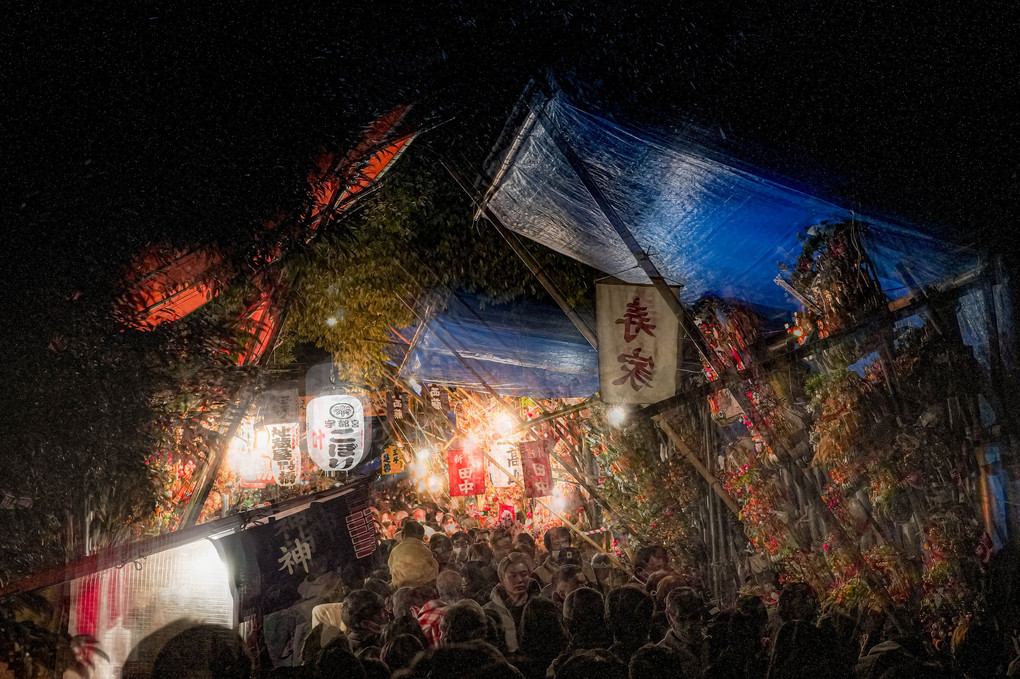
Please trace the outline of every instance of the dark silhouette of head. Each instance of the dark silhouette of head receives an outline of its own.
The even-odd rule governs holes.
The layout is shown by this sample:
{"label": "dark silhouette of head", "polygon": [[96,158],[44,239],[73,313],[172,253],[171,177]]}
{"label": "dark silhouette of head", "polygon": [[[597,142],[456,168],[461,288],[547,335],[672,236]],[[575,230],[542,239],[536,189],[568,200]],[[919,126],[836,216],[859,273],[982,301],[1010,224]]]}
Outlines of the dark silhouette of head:
{"label": "dark silhouette of head", "polygon": [[440,637],[444,645],[463,643],[474,640],[484,640],[487,624],[487,619],[484,611],[478,603],[469,599],[454,604],[446,608],[440,624]]}
{"label": "dark silhouette of head", "polygon": [[518,633],[520,651],[526,655],[537,657],[555,657],[567,647],[568,639],[560,618],[560,613],[555,603],[544,598],[537,597],[530,600],[524,607]]}
{"label": "dark silhouette of head", "polygon": [[699,591],[689,587],[679,587],[672,590],[666,598],[666,614],[672,628],[683,627],[696,622],[702,622],[706,614],[706,609],[703,597]]}
{"label": "dark silhouette of head", "polygon": [[410,677],[425,679],[460,679],[467,677],[478,676],[479,669],[485,667],[507,665],[499,651],[488,643],[479,640],[465,643],[446,645],[431,649],[417,658],[411,666]]}
{"label": "dark silhouette of head", "polygon": [[561,526],[557,526],[547,530],[543,537],[543,543],[546,551],[551,553],[571,546],[571,535],[568,528]]}
{"label": "dark silhouette of head", "polygon": [[605,611],[606,622],[615,641],[631,645],[642,643],[647,640],[651,625],[654,606],[652,598],[638,586],[624,586],[610,592],[606,598]]}
{"label": "dark silhouette of head", "polygon": [[581,588],[570,593],[564,601],[563,614],[566,628],[575,646],[595,644],[608,640],[609,634],[605,621],[605,601],[600,591],[589,588]]}
{"label": "dark silhouette of head", "polygon": [[818,596],[809,584],[801,582],[796,582],[785,585],[780,593],[777,610],[779,617],[783,622],[798,621],[813,622],[817,614],[819,606]]}
{"label": "dark silhouette of head", "polygon": [[629,679],[674,679],[678,676],[682,676],[681,660],[679,654],[674,650],[670,648],[653,644],[649,644],[637,650],[631,658],[629,664]]}
{"label": "dark silhouette of head", "polygon": [[237,633],[227,627],[208,624],[198,624],[177,634],[170,639],[156,657],[152,673],[152,677],[210,679],[248,679],[252,670],[252,664]]}
{"label": "dark silhouette of head", "polygon": [[562,663],[555,674],[555,679],[628,679],[627,667],[614,655],[603,649],[593,649],[577,651]]}
{"label": "dark silhouette of head", "polygon": [[313,676],[317,679],[333,679],[337,677],[350,677],[354,679],[366,679],[366,673],[357,658],[349,649],[346,639],[339,637],[323,647],[315,661]]}
{"label": "dark silhouette of head", "polygon": [[401,539],[411,538],[423,540],[425,536],[425,530],[423,525],[414,520],[408,519],[404,523],[401,529]]}
{"label": "dark silhouette of head", "polygon": [[424,650],[424,646],[417,637],[405,634],[396,636],[382,647],[381,658],[392,672],[410,667],[416,656]]}

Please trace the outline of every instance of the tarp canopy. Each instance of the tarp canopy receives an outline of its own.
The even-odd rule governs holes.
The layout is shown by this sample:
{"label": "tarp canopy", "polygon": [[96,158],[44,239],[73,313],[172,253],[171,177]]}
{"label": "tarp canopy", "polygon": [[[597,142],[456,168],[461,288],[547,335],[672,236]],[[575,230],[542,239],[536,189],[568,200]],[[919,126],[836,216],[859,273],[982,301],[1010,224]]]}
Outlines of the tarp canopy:
{"label": "tarp canopy", "polygon": [[896,267],[900,263],[922,287],[971,269],[977,261],[973,254],[935,238],[933,234],[853,212],[788,181],[780,181],[700,142],[701,134],[667,137],[617,124],[576,107],[560,94],[533,108],[539,113],[533,125],[524,125],[512,157],[489,198],[488,206],[508,227],[559,252],[629,282],[648,283],[648,279],[556,145],[549,127],[560,131],[634,236],[669,282],[683,285],[682,298],[689,304],[706,295],[737,299],[761,306],[791,311],[800,308],[798,302],[775,283],[778,261],[793,263],[801,250],[797,236],[812,226],[855,218],[864,224],[863,238],[884,290],[891,299],[907,294],[907,287]]}
{"label": "tarp canopy", "polygon": [[589,396],[598,390],[597,353],[557,306],[528,300],[497,304],[483,304],[477,297],[462,294],[450,296],[443,311],[432,314],[416,335],[401,368],[400,377],[481,391],[487,385],[501,395],[558,398]]}

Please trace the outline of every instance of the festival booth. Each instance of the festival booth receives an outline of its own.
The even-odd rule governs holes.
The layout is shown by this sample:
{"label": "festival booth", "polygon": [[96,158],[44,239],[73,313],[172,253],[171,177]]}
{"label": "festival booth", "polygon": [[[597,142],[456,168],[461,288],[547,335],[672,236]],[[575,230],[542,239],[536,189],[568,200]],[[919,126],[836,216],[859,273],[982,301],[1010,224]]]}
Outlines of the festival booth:
{"label": "festival booth", "polygon": [[938,231],[852,210],[814,189],[743,162],[734,147],[722,148],[696,127],[669,134],[639,130],[589,112],[557,93],[533,96],[512,124],[479,213],[490,221],[599,270],[597,335],[601,400],[632,412],[631,425],[596,444],[600,496],[619,511],[605,514],[615,530],[670,546],[684,567],[696,570],[721,602],[750,589],[766,595],[785,579],[810,581],[830,602],[888,608],[893,601],[919,614],[931,635],[943,638],[974,604],[979,567],[1016,536],[1016,482],[1008,473],[1016,414],[1007,402],[1014,357],[1011,285],[1000,261],[949,241]]}
{"label": "festival booth", "polygon": [[63,571],[65,576],[74,576],[62,591],[55,589],[52,599],[68,601],[68,632],[72,635],[91,635],[108,659],[92,658],[94,678],[145,676],[171,636],[196,624],[224,625],[237,630],[257,659],[265,648],[274,667],[300,664],[300,645],[311,626],[311,608],[337,599],[343,572],[348,575],[372,569],[377,542],[365,481],[287,501],[95,554]]}

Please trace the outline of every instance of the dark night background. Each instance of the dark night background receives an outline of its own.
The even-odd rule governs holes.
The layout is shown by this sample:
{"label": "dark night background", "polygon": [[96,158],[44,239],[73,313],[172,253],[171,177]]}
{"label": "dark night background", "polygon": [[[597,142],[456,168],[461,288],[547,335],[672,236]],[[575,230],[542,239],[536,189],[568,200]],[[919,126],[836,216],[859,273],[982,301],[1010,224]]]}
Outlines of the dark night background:
{"label": "dark night background", "polygon": [[24,4],[11,8],[4,29],[5,264],[3,305],[10,365],[16,368],[22,354],[39,351],[63,325],[71,296],[102,309],[130,256],[147,243],[169,240],[181,245],[211,241],[243,249],[268,216],[299,209],[311,151],[325,143],[344,148],[373,117],[398,104],[414,103],[417,119],[437,128],[422,139],[477,173],[528,78],[550,72],[583,102],[635,123],[662,126],[690,120],[746,145],[751,161],[818,186],[852,206],[936,226],[953,238],[1003,252],[1011,250],[1018,178],[1016,161],[1017,25],[1009,2],[926,3],[773,1],[600,3],[550,0],[516,3],[486,1],[435,3],[267,3],[262,7],[209,3]]}

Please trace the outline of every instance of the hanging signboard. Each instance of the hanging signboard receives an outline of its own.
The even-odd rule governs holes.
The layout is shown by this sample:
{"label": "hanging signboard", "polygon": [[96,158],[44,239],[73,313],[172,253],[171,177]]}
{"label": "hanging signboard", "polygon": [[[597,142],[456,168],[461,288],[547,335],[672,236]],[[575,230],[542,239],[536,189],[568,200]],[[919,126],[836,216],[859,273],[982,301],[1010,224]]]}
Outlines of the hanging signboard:
{"label": "hanging signboard", "polygon": [[601,397],[604,402],[642,404],[655,403],[675,395],[679,331],[679,322],[654,286],[600,283],[596,287],[597,327],[598,331],[600,388]]}
{"label": "hanging signboard", "polygon": [[402,449],[402,444],[395,444],[387,447],[383,452],[381,456],[381,474],[388,475],[398,474],[405,470],[405,456]]}
{"label": "hanging signboard", "polygon": [[552,473],[546,440],[524,441],[519,444],[520,457],[525,486],[525,498],[541,497],[551,495],[553,491]]}
{"label": "hanging signboard", "polygon": [[391,391],[386,393],[386,401],[385,405],[387,418],[391,421],[400,421],[409,418],[411,405],[409,395],[404,392],[395,392]]}
{"label": "hanging signboard", "polygon": [[[492,459],[499,463],[499,466],[490,460],[488,464],[488,471],[492,486],[496,488],[502,488],[515,485],[515,479],[518,474],[519,466],[519,458],[516,446],[511,444],[497,444],[492,446],[489,454]],[[513,478],[500,468],[500,465],[505,469],[513,473]]]}
{"label": "hanging signboard", "polygon": [[300,423],[299,396],[298,387],[291,387],[268,390],[262,393],[258,400],[258,418],[263,426],[279,424]]}
{"label": "hanging signboard", "polygon": [[336,394],[316,397],[308,403],[306,415],[307,439],[308,453],[317,466],[327,472],[349,471],[363,460],[365,453],[365,422],[363,404],[358,397],[347,394]]}
{"label": "hanging signboard", "polygon": [[259,612],[266,613],[283,609],[301,598],[297,590],[315,571],[316,564],[370,565],[358,561],[371,556],[376,551],[377,541],[367,491],[359,489],[341,497],[312,504],[308,509],[279,519],[268,524],[253,527],[213,540],[227,565],[237,594],[237,603],[241,619]]}
{"label": "hanging signboard", "polygon": [[450,497],[477,495],[485,494],[485,469],[483,463],[483,454],[478,448],[470,450],[453,449],[448,452],[449,486]]}
{"label": "hanging signboard", "polygon": [[284,423],[268,425],[266,429],[268,433],[271,460],[270,461],[272,475],[278,486],[294,486],[300,480],[301,460],[299,445],[299,423]]}
{"label": "hanging signboard", "polygon": [[259,431],[264,440],[260,442],[255,429],[251,421],[246,420],[239,427],[228,448],[228,463],[230,468],[237,476],[240,487],[247,488],[263,488],[267,485],[275,482],[272,469],[272,459],[268,431],[264,428]]}
{"label": "hanging signboard", "polygon": [[440,385],[430,384],[423,387],[423,397],[428,405],[432,408],[445,413],[450,410],[449,392]]}

